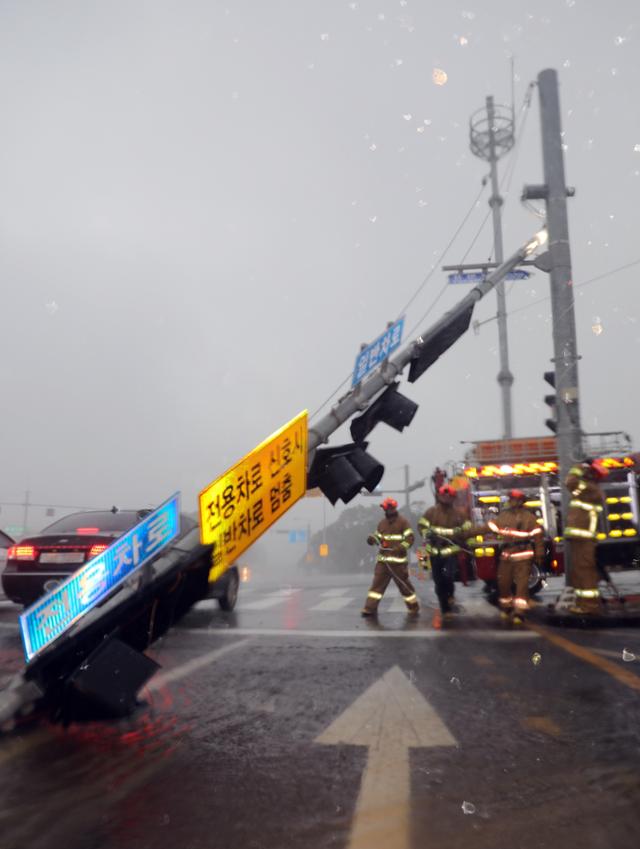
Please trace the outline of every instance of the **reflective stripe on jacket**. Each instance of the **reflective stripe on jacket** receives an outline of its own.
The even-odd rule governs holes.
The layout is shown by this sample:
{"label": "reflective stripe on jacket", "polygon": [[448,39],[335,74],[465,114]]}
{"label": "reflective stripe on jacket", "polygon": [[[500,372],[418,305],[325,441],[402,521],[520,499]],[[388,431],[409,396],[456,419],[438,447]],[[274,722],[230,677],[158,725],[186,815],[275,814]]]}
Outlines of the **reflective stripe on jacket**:
{"label": "reflective stripe on jacket", "polygon": [[392,520],[385,518],[381,520],[373,536],[379,546],[379,551],[377,557],[377,562],[393,565],[407,565],[408,561],[407,553],[414,541],[414,534],[408,521],[403,516],[399,515]]}
{"label": "reflective stripe on jacket", "polygon": [[438,503],[425,511],[424,515],[419,519],[418,526],[419,532],[425,543],[424,547],[426,552],[433,556],[449,556],[460,552],[460,547],[457,543],[461,536],[466,535],[472,523],[464,519],[459,510],[452,505]]}
{"label": "reflective stripe on jacket", "polygon": [[541,559],[544,553],[543,530],[532,511],[525,507],[512,507],[501,511],[495,519],[488,522],[488,528],[499,537],[501,545],[501,557],[516,561],[536,558]]}
{"label": "reflective stripe on jacket", "polygon": [[603,494],[598,484],[593,480],[585,476],[584,471],[579,465],[571,469],[566,479],[565,484],[572,497],[570,501],[564,531],[564,537],[568,539],[585,540],[595,540],[597,536],[598,518],[603,509]]}

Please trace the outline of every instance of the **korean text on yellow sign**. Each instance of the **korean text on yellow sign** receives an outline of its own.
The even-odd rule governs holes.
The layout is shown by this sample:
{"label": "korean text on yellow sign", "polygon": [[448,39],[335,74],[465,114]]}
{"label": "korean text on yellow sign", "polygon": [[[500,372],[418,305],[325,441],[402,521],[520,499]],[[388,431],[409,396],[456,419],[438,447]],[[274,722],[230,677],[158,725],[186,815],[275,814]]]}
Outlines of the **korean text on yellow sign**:
{"label": "korean text on yellow sign", "polygon": [[212,567],[209,574],[209,581],[216,581],[241,554],[298,500],[306,494],[307,436],[307,411],[304,411],[264,441],[234,466],[204,489],[199,496],[200,530],[202,544],[212,544]]}

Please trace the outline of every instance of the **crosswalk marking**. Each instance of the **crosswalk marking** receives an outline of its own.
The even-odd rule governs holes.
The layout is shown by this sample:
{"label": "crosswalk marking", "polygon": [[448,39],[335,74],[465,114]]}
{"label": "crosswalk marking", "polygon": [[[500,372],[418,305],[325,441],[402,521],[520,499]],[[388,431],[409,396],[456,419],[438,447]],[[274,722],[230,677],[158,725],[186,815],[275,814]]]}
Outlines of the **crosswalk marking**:
{"label": "crosswalk marking", "polygon": [[349,588],[335,588],[322,592],[320,596],[327,597],[333,597],[344,596],[349,592]]}
{"label": "crosswalk marking", "polygon": [[301,590],[279,590],[266,596],[265,598],[261,599],[241,605],[239,609],[243,611],[252,610],[265,610],[286,602]]}
{"label": "crosswalk marking", "polygon": [[340,610],[354,603],[354,599],[350,597],[334,596],[323,600],[309,609],[312,611],[321,611],[328,612]]}

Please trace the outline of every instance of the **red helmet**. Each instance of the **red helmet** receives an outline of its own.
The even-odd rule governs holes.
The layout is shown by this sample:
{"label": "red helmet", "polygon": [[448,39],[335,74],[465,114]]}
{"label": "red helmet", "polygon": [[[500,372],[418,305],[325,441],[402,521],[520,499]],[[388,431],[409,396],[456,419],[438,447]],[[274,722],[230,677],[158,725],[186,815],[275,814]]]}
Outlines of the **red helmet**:
{"label": "red helmet", "polygon": [[526,496],[524,492],[518,489],[511,489],[508,494],[510,500],[517,501],[526,501]]}
{"label": "red helmet", "polygon": [[438,488],[438,495],[451,498],[456,498],[456,491],[450,484],[446,484]]}
{"label": "red helmet", "polygon": [[392,510],[397,510],[398,506],[398,502],[392,498],[386,498],[380,505],[384,511]]}
{"label": "red helmet", "polygon": [[599,459],[595,459],[590,462],[590,466],[596,478],[602,479],[608,476],[609,471],[603,460]]}

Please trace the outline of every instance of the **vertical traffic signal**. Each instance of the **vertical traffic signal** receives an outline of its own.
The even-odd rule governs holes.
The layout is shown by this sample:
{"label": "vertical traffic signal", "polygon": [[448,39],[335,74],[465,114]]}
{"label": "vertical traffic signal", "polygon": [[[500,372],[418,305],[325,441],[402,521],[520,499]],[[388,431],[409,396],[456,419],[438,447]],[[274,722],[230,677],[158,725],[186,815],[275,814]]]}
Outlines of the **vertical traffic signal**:
{"label": "vertical traffic signal", "polygon": [[308,474],[307,484],[308,488],[318,487],[334,506],[339,499],[346,503],[350,502],[363,488],[372,492],[383,476],[384,466],[366,452],[367,442],[357,445],[353,443],[340,446],[317,449]]}
{"label": "vertical traffic signal", "polygon": [[351,436],[356,444],[361,444],[378,422],[383,422],[395,429],[401,431],[410,424],[419,406],[408,398],[398,392],[398,382],[389,385],[387,389],[374,401],[364,413],[352,420],[350,427]]}
{"label": "vertical traffic signal", "polygon": [[[544,401],[551,409],[550,417],[545,420],[546,427],[556,434],[557,430],[557,414],[556,395],[555,392],[544,396]],[[544,373],[544,380],[555,389],[555,371],[548,371]]]}

